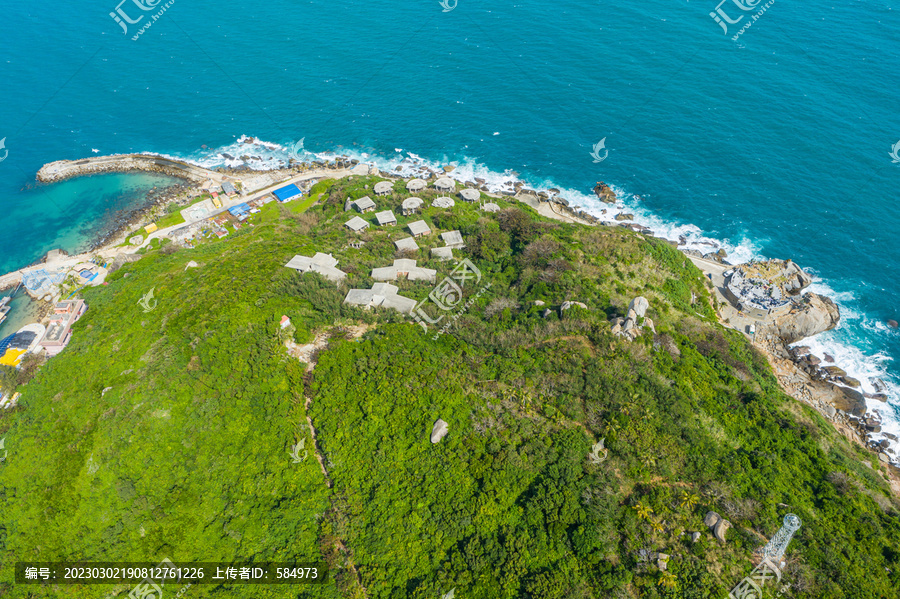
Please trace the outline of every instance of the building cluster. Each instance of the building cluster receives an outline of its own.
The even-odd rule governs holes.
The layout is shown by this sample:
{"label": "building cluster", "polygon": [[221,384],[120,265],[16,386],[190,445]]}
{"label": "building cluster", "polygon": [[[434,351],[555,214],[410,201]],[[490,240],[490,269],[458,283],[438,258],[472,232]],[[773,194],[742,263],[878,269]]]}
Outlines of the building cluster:
{"label": "building cluster", "polygon": [[783,313],[788,311],[792,304],[792,300],[784,297],[779,286],[763,279],[748,277],[738,268],[733,270],[724,272],[725,280],[724,294],[729,301],[741,311],[760,318]]}

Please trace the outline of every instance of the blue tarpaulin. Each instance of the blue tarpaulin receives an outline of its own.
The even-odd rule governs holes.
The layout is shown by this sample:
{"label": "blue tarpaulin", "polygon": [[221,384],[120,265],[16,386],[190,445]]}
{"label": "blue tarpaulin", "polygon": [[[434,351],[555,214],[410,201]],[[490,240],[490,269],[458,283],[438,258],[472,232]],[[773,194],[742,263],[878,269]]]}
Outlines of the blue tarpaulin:
{"label": "blue tarpaulin", "polygon": [[228,209],[230,213],[237,217],[243,215],[245,215],[249,213],[251,209],[249,205],[245,203],[241,203]]}
{"label": "blue tarpaulin", "polygon": [[292,184],[279,189],[278,189],[273,192],[277,199],[281,202],[286,202],[303,194],[301,191],[296,185]]}

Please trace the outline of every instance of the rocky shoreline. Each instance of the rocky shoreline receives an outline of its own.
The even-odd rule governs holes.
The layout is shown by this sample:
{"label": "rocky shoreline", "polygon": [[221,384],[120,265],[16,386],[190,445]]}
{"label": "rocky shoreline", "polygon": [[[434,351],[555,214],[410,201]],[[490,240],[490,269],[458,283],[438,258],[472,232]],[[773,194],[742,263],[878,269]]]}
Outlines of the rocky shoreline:
{"label": "rocky shoreline", "polygon": [[[783,389],[794,398],[815,408],[847,436],[876,453],[892,474],[896,490],[900,495],[900,471],[889,463],[899,461],[895,450],[884,439],[876,440],[872,436],[881,432],[879,414],[867,413],[866,394],[857,390],[859,382],[849,377],[836,365],[824,365],[804,347],[789,347],[802,339],[837,326],[837,308],[830,299],[808,293],[790,311],[774,317],[769,325],[751,337],[753,344],[767,356]],[[283,169],[261,171],[244,166],[236,168],[222,167],[211,170],[161,156],[125,154],[74,161],[60,161],[47,164],[38,173],[38,181],[50,182],[72,177],[107,172],[154,172],[186,179],[184,184],[163,190],[147,204],[116,218],[114,228],[96,240],[82,257],[97,253],[118,254],[126,250],[116,247],[125,241],[125,236],[146,221],[149,215],[170,203],[186,204],[199,182],[211,179],[254,177],[265,173],[277,178],[317,171],[341,170],[360,165],[359,160],[345,156],[307,162],[293,160]],[[534,190],[522,182],[513,182],[511,191],[491,193],[484,180],[462,182],[493,197],[509,196],[534,208],[546,217],[591,226],[619,226],[648,235],[655,233],[649,228],[630,221],[634,216],[620,213],[614,221],[604,221],[578,207],[571,206],[558,189]],[[787,260],[781,283],[785,295],[798,295],[812,279]],[[688,256],[699,257],[729,268],[724,249],[714,247],[707,253],[678,248]],[[427,180],[449,175],[455,168],[447,165],[440,170],[419,166],[414,176]],[[618,200],[616,191],[599,181],[593,191],[601,202],[614,205]],[[399,166],[392,172],[381,172],[370,167],[381,176],[393,179],[408,178]],[[719,311],[721,306],[716,309],[724,326],[739,328]],[[883,395],[877,394],[869,399],[887,400]],[[677,248],[680,242],[666,240]],[[117,256],[126,260],[138,258]]]}

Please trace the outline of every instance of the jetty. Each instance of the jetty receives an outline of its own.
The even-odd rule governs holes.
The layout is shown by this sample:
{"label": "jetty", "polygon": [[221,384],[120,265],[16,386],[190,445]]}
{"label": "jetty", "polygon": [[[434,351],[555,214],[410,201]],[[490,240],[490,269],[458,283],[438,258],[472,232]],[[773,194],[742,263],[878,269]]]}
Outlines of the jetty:
{"label": "jetty", "polygon": [[37,172],[37,179],[42,182],[54,182],[78,176],[114,172],[128,172],[139,171],[159,173],[197,182],[212,180],[221,183],[224,175],[220,173],[178,160],[150,154],[118,154],[106,156],[91,157],[78,160],[63,160],[47,163]]}

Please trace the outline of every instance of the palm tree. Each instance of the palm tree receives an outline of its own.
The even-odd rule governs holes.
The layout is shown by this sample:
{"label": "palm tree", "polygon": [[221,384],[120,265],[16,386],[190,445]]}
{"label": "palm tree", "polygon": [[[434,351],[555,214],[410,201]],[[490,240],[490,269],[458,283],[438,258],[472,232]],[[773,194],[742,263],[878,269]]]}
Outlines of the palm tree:
{"label": "palm tree", "polygon": [[651,514],[653,514],[653,510],[651,507],[647,506],[640,502],[639,502],[633,507],[637,512],[637,516],[641,519],[650,520]]}
{"label": "palm tree", "polygon": [[675,576],[671,573],[666,571],[660,573],[661,574],[657,584],[667,589],[675,589],[677,586],[677,580]]}
{"label": "palm tree", "polygon": [[694,509],[699,502],[700,499],[698,495],[690,493],[687,491],[685,491],[682,496],[680,507],[684,509],[685,508],[691,511]]}
{"label": "palm tree", "polygon": [[663,524],[661,520],[655,520],[655,519],[650,521],[650,525],[652,530],[658,533],[663,532],[664,528]]}

